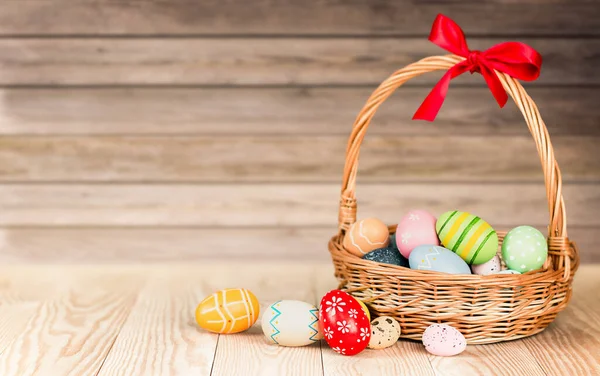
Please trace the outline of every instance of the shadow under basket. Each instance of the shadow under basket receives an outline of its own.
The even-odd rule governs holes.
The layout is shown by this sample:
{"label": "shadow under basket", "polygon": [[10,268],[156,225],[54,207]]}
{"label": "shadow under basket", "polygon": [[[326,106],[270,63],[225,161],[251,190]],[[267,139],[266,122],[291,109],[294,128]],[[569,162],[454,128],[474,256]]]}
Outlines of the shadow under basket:
{"label": "shadow under basket", "polygon": [[[446,323],[458,329],[470,344],[482,344],[519,339],[543,331],[567,305],[572,295],[572,281],[579,264],[578,246],[567,237],[565,206],[562,195],[562,180],[547,130],[535,104],[516,80],[500,72],[496,72],[504,87],[523,114],[536,144],[543,168],[550,216],[548,231],[548,258],[541,269],[520,275],[506,274],[484,276],[476,275],[457,275],[418,270],[361,259],[344,249],[343,240],[347,231],[356,220],[357,205],[355,195],[355,187],[360,147],[368,126],[377,109],[398,87],[411,78],[430,71],[448,69],[465,58],[454,55],[427,57],[394,73],[375,90],[356,119],[347,148],[339,213],[339,231],[329,242],[329,248],[340,288],[366,303],[374,316],[393,316],[402,326],[401,338],[420,340],[425,329],[433,323]],[[500,245],[506,232],[498,232]],[[395,232],[395,226],[390,226],[390,233]]]}

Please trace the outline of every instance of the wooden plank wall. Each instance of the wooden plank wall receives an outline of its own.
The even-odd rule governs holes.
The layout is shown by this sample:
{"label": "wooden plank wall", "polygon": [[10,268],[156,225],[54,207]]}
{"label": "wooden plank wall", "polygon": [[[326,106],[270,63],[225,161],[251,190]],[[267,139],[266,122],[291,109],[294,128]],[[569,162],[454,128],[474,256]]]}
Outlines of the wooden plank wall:
{"label": "wooden plank wall", "polygon": [[[371,91],[393,71],[424,56],[445,53],[426,40],[434,15],[442,11],[463,26],[472,48],[482,49],[507,39],[524,41],[543,53],[544,63],[541,79],[525,85],[546,120],[563,174],[570,236],[580,244],[584,262],[600,262],[600,148],[600,70],[600,6],[596,0],[469,0],[460,2],[279,0],[264,1],[38,0],[6,0],[0,3],[0,261],[18,263],[91,263],[197,261],[211,258],[262,259],[328,259],[326,240],[335,232],[339,189],[346,142],[353,120]],[[500,110],[479,75],[466,75],[453,81],[446,104],[434,124],[410,121],[411,115],[440,75],[433,74],[415,79],[399,90],[379,111],[365,141],[359,171],[359,216],[377,216],[392,223],[410,208],[421,207],[437,213],[452,209],[474,211],[500,229],[527,223],[543,229],[548,219],[540,162],[526,126],[513,103]]]}

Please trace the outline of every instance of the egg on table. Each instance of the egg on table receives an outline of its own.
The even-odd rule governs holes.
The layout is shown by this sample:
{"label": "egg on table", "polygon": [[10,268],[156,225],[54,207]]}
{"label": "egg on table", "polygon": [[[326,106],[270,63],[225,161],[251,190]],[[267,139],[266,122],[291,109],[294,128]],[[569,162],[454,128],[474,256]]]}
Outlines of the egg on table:
{"label": "egg on table", "polygon": [[319,309],[319,322],[322,329],[325,340],[332,349],[338,353],[344,355],[354,355],[359,353],[365,349],[369,342],[371,333],[369,320],[357,300],[345,292],[338,290],[332,290],[322,298]]}
{"label": "egg on table", "polygon": [[433,355],[442,356],[453,356],[459,354],[465,350],[466,346],[466,339],[459,331],[451,326],[444,324],[432,324],[424,332],[422,336],[422,341],[427,351]]}
{"label": "egg on table", "polygon": [[482,264],[476,265],[472,265],[471,268],[473,274],[482,275],[487,275],[496,274],[501,271],[502,267],[500,257],[496,254],[492,259]]}
{"label": "egg on table", "polygon": [[455,211],[450,211],[441,215],[437,221],[436,226],[437,233],[442,245],[446,248],[457,254],[470,265],[475,265],[482,264],[492,259],[497,252],[498,248],[498,237],[496,232],[487,222],[476,216],[465,212]]}
{"label": "egg on table", "polygon": [[368,345],[368,348],[373,349],[383,349],[394,345],[398,340],[401,334],[401,328],[399,323],[394,318],[387,316],[380,316],[371,322],[371,338]]}
{"label": "egg on table", "polygon": [[204,329],[216,333],[224,334],[237,333],[246,330],[252,326],[258,318],[260,309],[258,300],[253,293],[246,289],[242,288],[236,288],[232,289],[226,289],[218,291],[206,298],[199,304],[195,312],[196,320],[199,326]]}
{"label": "egg on table", "polygon": [[436,218],[431,214],[423,210],[412,210],[403,217],[397,226],[395,239],[397,247],[402,255],[407,259],[415,247],[422,245],[439,245],[440,243],[436,231]]}
{"label": "egg on table", "polygon": [[389,247],[376,249],[362,256],[363,259],[386,264],[408,267],[408,260],[400,254],[399,250],[390,246]]}
{"label": "egg on table", "polygon": [[269,342],[283,346],[293,347],[308,345],[317,342],[323,338],[318,322],[318,309],[309,303],[293,300],[280,300],[270,305],[264,312],[261,321],[262,330]]}
{"label": "egg on table", "polygon": [[428,245],[423,245],[415,248],[411,253],[409,257],[410,269],[434,271],[453,274],[471,274],[471,270],[464,260],[451,251],[440,246]]}
{"label": "egg on table", "polygon": [[367,218],[354,223],[347,232],[344,238],[343,243],[344,248],[354,255],[361,257],[371,251],[380,248],[387,247],[389,244],[389,228],[382,222],[375,218]]}
{"label": "egg on table", "polygon": [[545,262],[548,256],[548,247],[546,239],[540,231],[530,226],[519,226],[509,231],[504,239],[502,246],[502,256],[508,268],[523,273],[541,268]]}

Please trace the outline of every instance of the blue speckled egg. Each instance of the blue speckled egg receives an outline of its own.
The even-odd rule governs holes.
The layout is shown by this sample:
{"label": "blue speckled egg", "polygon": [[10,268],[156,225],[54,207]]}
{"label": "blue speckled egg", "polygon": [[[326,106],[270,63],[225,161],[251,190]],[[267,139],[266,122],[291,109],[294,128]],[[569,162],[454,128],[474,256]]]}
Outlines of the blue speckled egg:
{"label": "blue speckled egg", "polygon": [[372,261],[382,263],[401,266],[405,267],[409,267],[408,260],[401,255],[397,248],[394,248],[390,246],[390,247],[376,249],[368,253],[361,258]]}

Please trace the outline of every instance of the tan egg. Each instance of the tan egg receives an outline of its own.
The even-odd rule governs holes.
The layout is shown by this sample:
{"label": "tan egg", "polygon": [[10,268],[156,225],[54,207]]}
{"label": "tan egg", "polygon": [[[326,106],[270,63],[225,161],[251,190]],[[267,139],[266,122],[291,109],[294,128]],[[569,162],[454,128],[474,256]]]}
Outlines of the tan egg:
{"label": "tan egg", "polygon": [[355,222],[350,228],[346,234],[343,243],[344,248],[354,255],[361,257],[365,254],[376,249],[387,247],[389,244],[389,231],[387,226],[382,222],[375,218],[368,218]]}
{"label": "tan egg", "polygon": [[399,323],[394,318],[386,316],[380,316],[371,322],[371,337],[368,346],[371,349],[383,349],[394,345],[398,340],[401,334],[401,328]]}

